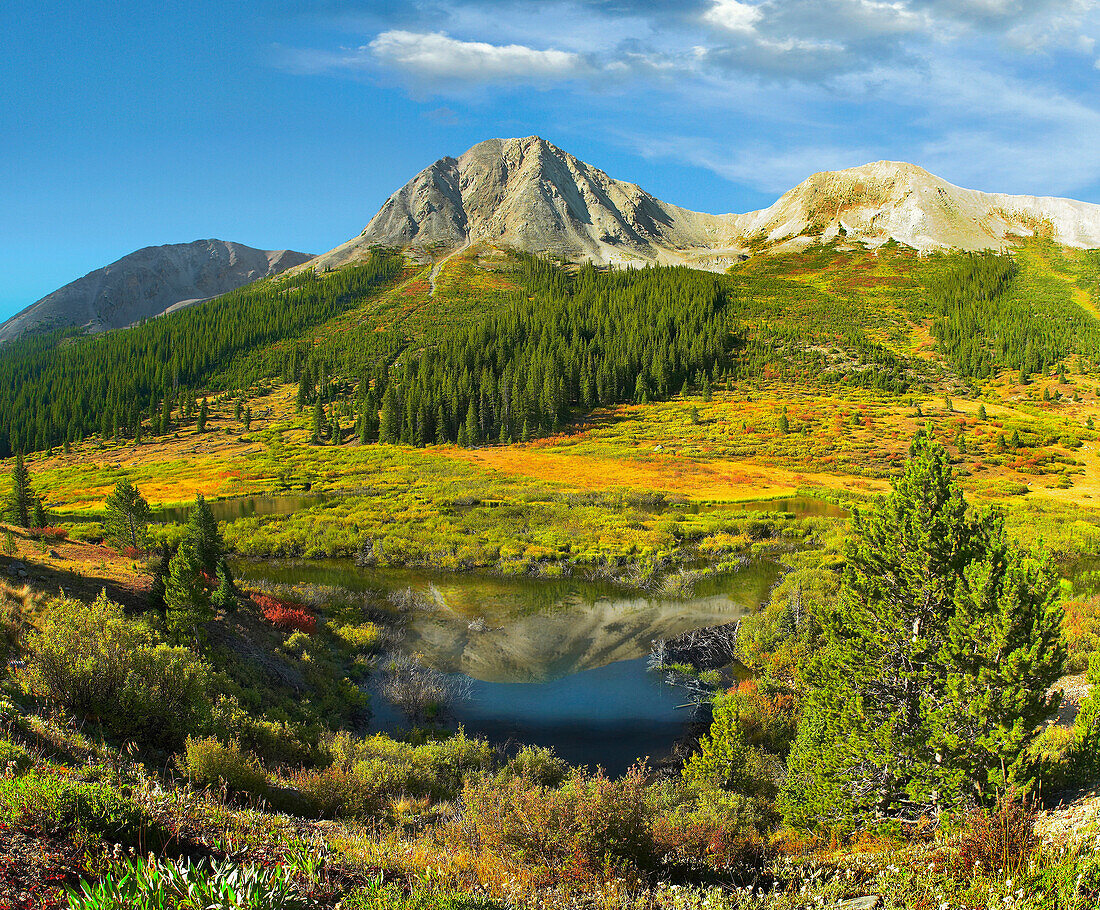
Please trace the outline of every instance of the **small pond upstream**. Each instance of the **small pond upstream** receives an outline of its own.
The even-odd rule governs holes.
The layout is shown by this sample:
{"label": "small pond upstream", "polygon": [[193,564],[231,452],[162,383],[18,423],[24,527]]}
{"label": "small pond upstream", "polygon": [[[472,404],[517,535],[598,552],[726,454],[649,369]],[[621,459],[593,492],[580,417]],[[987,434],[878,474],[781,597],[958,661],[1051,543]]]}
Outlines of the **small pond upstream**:
{"label": "small pond upstream", "polygon": [[[498,743],[530,743],[551,746],[565,759],[576,764],[600,765],[613,774],[623,773],[638,757],[663,758],[688,726],[692,713],[682,708],[686,695],[646,668],[652,640],[672,637],[690,630],[732,622],[767,599],[781,572],[776,565],[765,561],[751,562],[738,572],[700,580],[688,597],[670,597],[633,591],[606,582],[500,577],[412,570],[362,569],[345,560],[288,563],[242,562],[237,569],[242,579],[288,584],[306,583],[388,593],[412,590],[425,608],[411,611],[402,649],[461,682],[466,696],[456,701],[450,713],[468,732]],[[376,694],[372,701],[374,729],[393,730],[404,725],[400,714]]]}

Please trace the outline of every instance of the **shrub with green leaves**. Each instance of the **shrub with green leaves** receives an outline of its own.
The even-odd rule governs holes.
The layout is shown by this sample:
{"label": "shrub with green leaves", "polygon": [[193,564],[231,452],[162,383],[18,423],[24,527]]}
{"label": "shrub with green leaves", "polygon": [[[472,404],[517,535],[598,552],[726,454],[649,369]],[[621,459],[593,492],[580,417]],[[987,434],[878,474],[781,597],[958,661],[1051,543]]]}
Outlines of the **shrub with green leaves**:
{"label": "shrub with green leaves", "polygon": [[55,602],[40,631],[29,637],[30,660],[20,679],[26,691],[84,719],[94,721],[118,736],[137,741],[140,745],[175,748],[208,714],[207,686],[211,671],[208,665],[190,650],[163,645],[145,622],[127,617],[121,606],[109,600],[104,591],[92,605],[68,597]]}
{"label": "shrub with green leaves", "polygon": [[143,849],[162,845],[166,838],[165,832],[145,811],[130,799],[108,785],[76,781],[34,771],[11,779],[0,779],[0,814],[17,826],[50,834],[67,833],[79,829],[113,841]]}
{"label": "shrub with green leaves", "polygon": [[33,762],[30,756],[21,746],[6,739],[0,738],[0,777],[9,771],[15,774],[21,774],[32,766]]}
{"label": "shrub with green leaves", "polygon": [[196,786],[218,788],[224,786],[234,793],[241,795],[264,796],[270,791],[268,777],[258,760],[235,743],[223,743],[213,736],[197,738],[188,736],[180,763],[181,769]]}

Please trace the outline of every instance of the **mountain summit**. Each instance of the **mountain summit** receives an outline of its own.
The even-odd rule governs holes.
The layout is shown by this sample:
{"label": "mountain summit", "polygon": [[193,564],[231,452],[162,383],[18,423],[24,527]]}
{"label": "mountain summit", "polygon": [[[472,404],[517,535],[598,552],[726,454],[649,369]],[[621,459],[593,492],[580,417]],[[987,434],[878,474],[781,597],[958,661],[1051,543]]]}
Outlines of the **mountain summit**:
{"label": "mountain summit", "polygon": [[426,168],[388,199],[361,234],[321,256],[313,264],[328,269],[361,259],[373,245],[396,246],[421,254],[452,251],[482,241],[573,259],[615,264],[662,262],[721,269],[760,250],[794,248],[833,238],[875,247],[892,240],[920,250],[1001,248],[1021,238],[1041,234],[1067,246],[1100,248],[1100,206],[1061,199],[991,194],[959,188],[914,165],[884,161],[846,170],[815,174],[766,209],[746,214],[709,215],[662,202],[632,183],[617,180],[539,137],[490,139],[475,146],[458,158],[443,158]]}
{"label": "mountain summit", "polygon": [[185,243],[143,248],[60,288],[0,324],[0,342],[11,340],[31,331],[44,331],[62,327],[83,326],[92,331],[120,328],[200,300],[226,293],[258,279],[273,275],[309,260],[309,255],[288,250],[274,251],[259,250],[237,243],[211,239]]}

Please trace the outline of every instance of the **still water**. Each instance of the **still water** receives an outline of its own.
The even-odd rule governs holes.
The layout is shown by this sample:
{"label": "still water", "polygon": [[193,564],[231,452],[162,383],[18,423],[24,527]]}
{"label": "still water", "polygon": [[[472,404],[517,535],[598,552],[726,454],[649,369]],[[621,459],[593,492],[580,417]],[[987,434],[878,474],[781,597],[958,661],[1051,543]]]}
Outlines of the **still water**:
{"label": "still water", "polygon": [[[499,743],[532,743],[551,746],[568,762],[602,766],[612,773],[622,773],[639,757],[663,757],[690,722],[690,712],[682,708],[687,696],[647,669],[646,658],[654,639],[672,637],[690,630],[732,622],[766,600],[780,573],[778,567],[766,561],[751,562],[740,571],[699,581],[689,596],[671,597],[633,591],[608,582],[497,577],[412,570],[362,569],[345,560],[291,563],[243,563],[237,568],[242,578],[289,584],[308,583],[383,593],[414,591],[422,608],[409,612],[407,632],[400,647],[434,668],[461,680],[467,695],[452,706],[453,719],[471,733]],[[373,725],[382,730],[402,726],[398,713],[375,696]]]}

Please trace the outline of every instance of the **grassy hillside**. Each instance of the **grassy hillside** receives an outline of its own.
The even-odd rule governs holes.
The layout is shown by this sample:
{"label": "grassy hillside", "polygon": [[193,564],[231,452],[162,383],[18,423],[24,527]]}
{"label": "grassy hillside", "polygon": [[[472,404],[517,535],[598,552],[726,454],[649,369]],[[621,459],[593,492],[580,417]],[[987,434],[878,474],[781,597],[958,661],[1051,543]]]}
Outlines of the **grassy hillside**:
{"label": "grassy hillside", "polygon": [[[815,618],[837,601],[848,520],[709,506],[806,494],[852,506],[888,489],[922,427],[945,447],[971,504],[1000,506],[1013,538],[1056,558],[1072,672],[1082,673],[1100,641],[1100,590],[1092,567],[1100,553],[1100,399],[1093,340],[1100,295],[1098,259],[1034,241],[1004,260],[829,248],[750,260],[720,277],[690,276],[708,289],[707,330],[721,334],[725,361],[688,346],[666,375],[643,358],[644,395],[631,379],[609,400],[584,400],[582,374],[559,373],[576,398],[561,400],[560,426],[531,425],[526,443],[513,436],[490,399],[491,441],[381,445],[363,417],[384,408],[379,388],[446,389],[421,362],[479,365],[456,371],[499,393],[508,364],[468,344],[495,324],[520,337],[548,313],[569,326],[584,369],[604,362],[598,319],[582,312],[618,287],[663,289],[669,273],[602,277],[530,266],[487,247],[427,265],[382,260],[348,295],[349,272],[267,286],[235,301],[257,307],[298,283],[317,303],[288,333],[224,334],[232,353],[195,370],[171,397],[155,382],[127,422],[27,455],[26,464],[56,531],[0,528],[0,567],[27,576],[0,588],[0,660],[15,659],[0,679],[0,908],[64,906],[59,883],[106,889],[78,907],[144,906],[133,896],[106,894],[121,882],[160,882],[162,894],[202,893],[248,878],[259,908],[286,906],[495,910],[520,906],[664,910],[791,910],[876,894],[891,908],[973,907],[1068,910],[1095,905],[1100,860],[1072,817],[1054,812],[998,860],[990,829],[1031,830],[1032,810],[1002,799],[994,816],[955,814],[920,827],[798,832],[779,823],[775,799],[808,665],[821,640]],[[292,515],[244,518],[220,526],[227,549],[236,557],[358,557],[375,564],[550,577],[610,577],[635,588],[683,585],[760,553],[783,561],[785,574],[763,611],[744,620],[738,648],[754,679],[717,696],[749,736],[744,778],[733,786],[668,769],[612,780],[531,749],[512,759],[466,737],[447,737],[429,724],[404,739],[365,735],[359,682],[388,673],[407,603],[334,589],[253,585],[213,612],[194,641],[171,640],[163,611],[148,608],[156,557],[103,544],[103,502],[118,480],[130,479],[153,505],[276,492],[336,494]],[[1043,735],[1028,758],[1045,795],[1095,780],[1070,713]],[[120,333],[107,340],[56,339],[77,365],[133,343]],[[975,312],[1006,331],[963,348],[943,342]],[[0,355],[25,372],[58,354],[36,348]],[[91,666],[79,653],[109,654],[111,672],[63,686]],[[176,546],[188,531],[173,524],[154,529],[151,545]],[[130,338],[172,337],[181,326],[167,323]]]}

